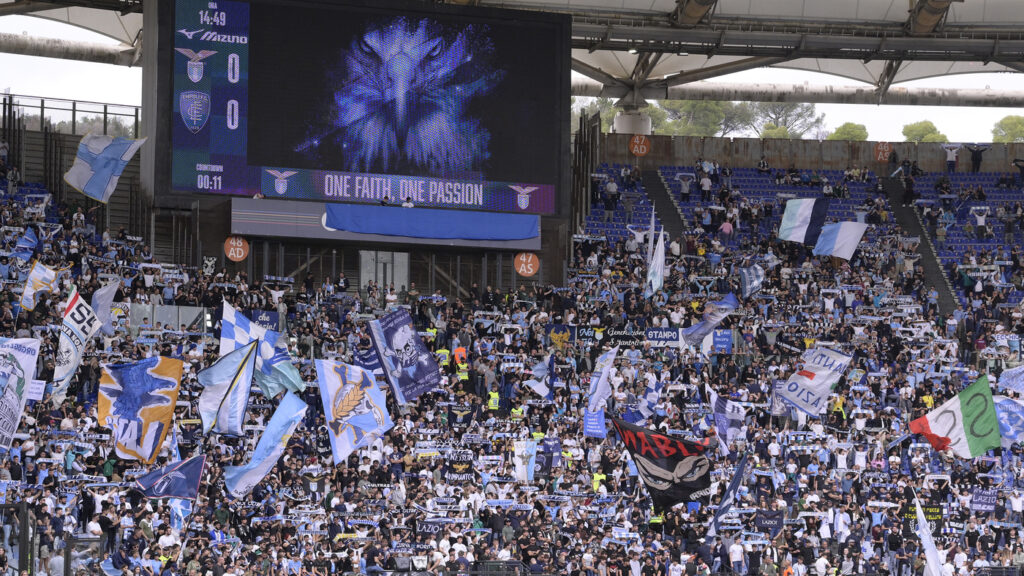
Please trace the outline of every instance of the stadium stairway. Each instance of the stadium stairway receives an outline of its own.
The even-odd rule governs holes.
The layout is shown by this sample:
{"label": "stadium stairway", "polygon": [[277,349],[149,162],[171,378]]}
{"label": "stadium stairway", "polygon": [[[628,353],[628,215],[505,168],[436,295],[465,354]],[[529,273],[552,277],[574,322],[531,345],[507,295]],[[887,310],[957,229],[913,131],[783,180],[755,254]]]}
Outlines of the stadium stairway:
{"label": "stadium stairway", "polygon": [[921,255],[920,263],[924,271],[924,275],[926,290],[931,286],[935,286],[939,293],[939,308],[941,315],[951,314],[957,307],[958,300],[939,260],[933,244],[925,229],[916,209],[912,207],[905,207],[901,204],[904,190],[903,186],[899,179],[886,177],[879,178],[887,195],[895,218],[906,235],[920,237],[919,251]]}
{"label": "stadium stairway", "polygon": [[661,176],[657,170],[644,170],[641,174],[643,186],[649,199],[653,204],[657,217],[669,235],[667,242],[682,235],[684,231],[684,224],[676,204],[673,200]]}

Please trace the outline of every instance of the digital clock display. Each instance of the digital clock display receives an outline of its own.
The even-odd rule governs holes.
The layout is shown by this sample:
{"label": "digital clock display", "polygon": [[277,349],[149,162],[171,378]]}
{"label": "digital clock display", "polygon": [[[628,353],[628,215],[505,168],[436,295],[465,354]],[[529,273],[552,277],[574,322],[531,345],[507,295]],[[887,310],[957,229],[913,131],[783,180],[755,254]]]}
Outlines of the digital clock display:
{"label": "digital clock display", "polygon": [[339,202],[374,203],[409,199],[419,206],[543,214],[556,213],[556,192],[563,170],[566,127],[561,125],[568,99],[568,20],[545,15],[503,11],[473,12],[439,12],[424,6],[421,12],[321,4],[287,5],[231,1],[177,0],[175,6],[173,70],[172,185],[175,192],[239,195]]}

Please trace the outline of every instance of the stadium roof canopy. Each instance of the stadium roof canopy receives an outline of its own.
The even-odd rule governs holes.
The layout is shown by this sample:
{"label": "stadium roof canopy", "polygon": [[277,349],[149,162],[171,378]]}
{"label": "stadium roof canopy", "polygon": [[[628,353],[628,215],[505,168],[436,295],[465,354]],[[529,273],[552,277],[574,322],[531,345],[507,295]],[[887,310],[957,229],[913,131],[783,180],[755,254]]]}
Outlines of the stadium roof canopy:
{"label": "stadium roof canopy", "polygon": [[[589,78],[586,84],[574,83],[574,94],[617,96],[625,104],[649,98],[672,97],[681,87],[721,75],[768,66],[806,70],[839,76],[868,84],[881,100],[892,84],[916,79],[977,72],[1024,71],[1024,11],[1019,0],[438,0],[451,3],[558,12],[573,16],[573,70]],[[29,14],[82,27],[120,41],[121,57],[103,59],[94,54],[78,58],[132,65],[138,61],[142,26],[141,0],[83,0],[68,2],[41,0],[0,0],[0,14]],[[968,83],[950,80],[951,88],[966,88]]]}

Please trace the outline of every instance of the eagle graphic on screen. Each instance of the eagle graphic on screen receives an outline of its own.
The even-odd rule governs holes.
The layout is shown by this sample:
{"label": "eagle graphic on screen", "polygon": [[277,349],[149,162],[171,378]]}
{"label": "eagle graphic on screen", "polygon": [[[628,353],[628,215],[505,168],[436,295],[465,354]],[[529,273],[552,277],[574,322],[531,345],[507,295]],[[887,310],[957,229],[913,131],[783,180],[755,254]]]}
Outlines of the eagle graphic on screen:
{"label": "eagle graphic on screen", "polygon": [[479,170],[488,158],[489,131],[469,111],[470,104],[477,98],[492,91],[505,74],[490,65],[493,48],[485,26],[443,26],[429,19],[399,17],[390,20],[354,39],[343,55],[343,70],[334,75],[338,86],[329,105],[329,125],[296,147],[296,151],[314,155],[323,155],[340,148],[344,169],[356,172],[390,172],[406,170],[437,176],[452,176]]}

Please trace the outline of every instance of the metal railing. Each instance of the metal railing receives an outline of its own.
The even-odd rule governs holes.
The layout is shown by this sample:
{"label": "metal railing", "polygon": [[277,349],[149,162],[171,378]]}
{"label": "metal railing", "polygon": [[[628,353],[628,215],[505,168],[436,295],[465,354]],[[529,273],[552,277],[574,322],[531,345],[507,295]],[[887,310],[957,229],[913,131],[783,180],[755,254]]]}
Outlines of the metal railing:
{"label": "metal railing", "polygon": [[56,132],[74,135],[83,135],[90,132],[114,136],[137,137],[140,129],[141,106],[137,106],[76,100],[20,95],[9,95],[12,105],[20,114],[24,122],[25,129],[39,131],[49,123]]}

